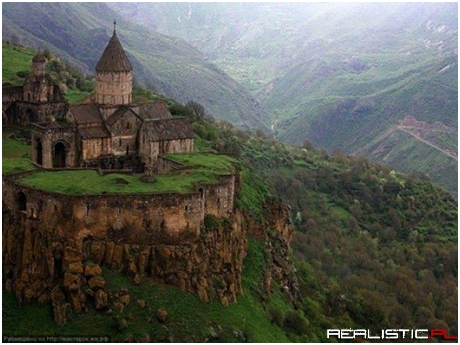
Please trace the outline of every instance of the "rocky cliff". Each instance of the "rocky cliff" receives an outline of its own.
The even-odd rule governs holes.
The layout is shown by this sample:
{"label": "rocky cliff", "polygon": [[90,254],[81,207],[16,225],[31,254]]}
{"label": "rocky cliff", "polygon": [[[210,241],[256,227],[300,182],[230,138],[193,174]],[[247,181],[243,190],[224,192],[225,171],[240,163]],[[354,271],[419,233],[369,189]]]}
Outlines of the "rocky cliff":
{"label": "rocky cliff", "polygon": [[[206,216],[200,233],[195,237],[179,237],[175,240],[169,237],[167,242],[149,241],[133,241],[131,236],[93,236],[88,231],[81,237],[82,231],[63,231],[52,222],[43,222],[32,213],[3,204],[3,277],[6,289],[14,291],[20,304],[37,300],[42,303],[51,302],[56,322],[60,324],[65,323],[72,311],[84,312],[91,308],[99,310],[111,309],[120,311],[130,301],[129,291],[121,291],[115,294],[107,291],[103,272],[107,269],[122,272],[131,276],[134,284],[139,284],[142,279],[153,279],[158,282],[175,286],[183,290],[197,293],[202,301],[219,300],[224,306],[236,300],[238,295],[243,293],[241,279],[249,232],[265,242],[268,267],[264,289],[270,292],[274,278],[295,300],[296,292],[296,283],[289,257],[287,242],[292,231],[289,225],[289,210],[274,200],[266,206],[267,217],[265,223],[257,222],[243,210],[236,210],[227,217]],[[69,230],[75,225],[68,223]]]}

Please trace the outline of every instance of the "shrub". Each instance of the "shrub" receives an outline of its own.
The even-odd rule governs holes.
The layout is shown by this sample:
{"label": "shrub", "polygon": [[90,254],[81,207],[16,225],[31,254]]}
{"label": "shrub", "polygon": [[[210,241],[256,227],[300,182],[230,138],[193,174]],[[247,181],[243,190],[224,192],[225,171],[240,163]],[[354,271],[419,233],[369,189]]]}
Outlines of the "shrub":
{"label": "shrub", "polygon": [[271,322],[281,327],[283,327],[283,323],[284,315],[283,311],[278,307],[269,305],[271,306],[268,307],[268,314]]}
{"label": "shrub", "polygon": [[309,322],[305,317],[298,312],[294,311],[291,311],[286,314],[286,316],[284,320],[284,328],[287,330],[292,331],[298,334],[306,334],[308,330]]}
{"label": "shrub", "polygon": [[16,73],[17,76],[21,78],[27,78],[29,76],[29,72],[27,71],[20,71]]}
{"label": "shrub", "polygon": [[205,215],[204,221],[204,225],[207,230],[218,230],[220,223],[216,216],[210,215]]}

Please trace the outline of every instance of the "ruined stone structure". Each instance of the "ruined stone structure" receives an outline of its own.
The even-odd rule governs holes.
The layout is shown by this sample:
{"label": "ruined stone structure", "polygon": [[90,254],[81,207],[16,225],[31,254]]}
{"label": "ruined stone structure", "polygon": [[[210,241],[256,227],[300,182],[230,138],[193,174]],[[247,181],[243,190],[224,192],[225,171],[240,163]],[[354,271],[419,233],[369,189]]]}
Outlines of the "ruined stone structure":
{"label": "ruined stone structure", "polygon": [[59,87],[48,80],[45,74],[46,59],[44,55],[39,53],[32,60],[32,71],[23,86],[7,86],[2,88],[2,121],[5,126],[23,129],[30,127],[31,123],[38,122],[48,122],[56,118],[62,118],[68,109],[67,103],[64,99]]}

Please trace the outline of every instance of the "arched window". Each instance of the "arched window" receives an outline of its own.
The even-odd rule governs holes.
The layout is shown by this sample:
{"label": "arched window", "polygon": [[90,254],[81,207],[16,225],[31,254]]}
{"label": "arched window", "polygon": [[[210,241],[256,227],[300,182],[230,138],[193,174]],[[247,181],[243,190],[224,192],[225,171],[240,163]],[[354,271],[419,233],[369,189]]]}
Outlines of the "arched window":
{"label": "arched window", "polygon": [[35,142],[36,158],[36,162],[38,165],[42,165],[43,163],[43,149],[42,144],[40,138],[36,138]]}
{"label": "arched window", "polygon": [[53,167],[55,168],[59,168],[66,167],[66,149],[65,144],[61,142],[57,142],[54,146],[53,159]]}

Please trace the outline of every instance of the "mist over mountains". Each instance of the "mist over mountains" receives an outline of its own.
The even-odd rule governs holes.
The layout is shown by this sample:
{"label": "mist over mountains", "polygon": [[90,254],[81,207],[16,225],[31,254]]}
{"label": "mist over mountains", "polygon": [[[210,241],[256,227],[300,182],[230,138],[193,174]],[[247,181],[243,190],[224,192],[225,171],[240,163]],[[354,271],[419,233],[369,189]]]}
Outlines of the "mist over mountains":
{"label": "mist over mountains", "polygon": [[[278,138],[289,143],[302,144],[307,141],[332,151],[339,149],[349,154],[364,155],[402,171],[427,174],[436,182],[453,192],[457,191],[458,75],[458,23],[456,3],[160,3],[122,3],[92,4],[74,3],[70,4],[3,4],[3,37],[27,44],[43,45],[63,52],[64,57],[70,56],[91,71],[112,27],[113,17],[119,24],[119,34],[133,62],[137,80],[144,85],[153,86],[160,92],[184,102],[192,99],[203,104],[209,113],[245,127],[271,128]],[[407,123],[417,124],[407,129]]]}

